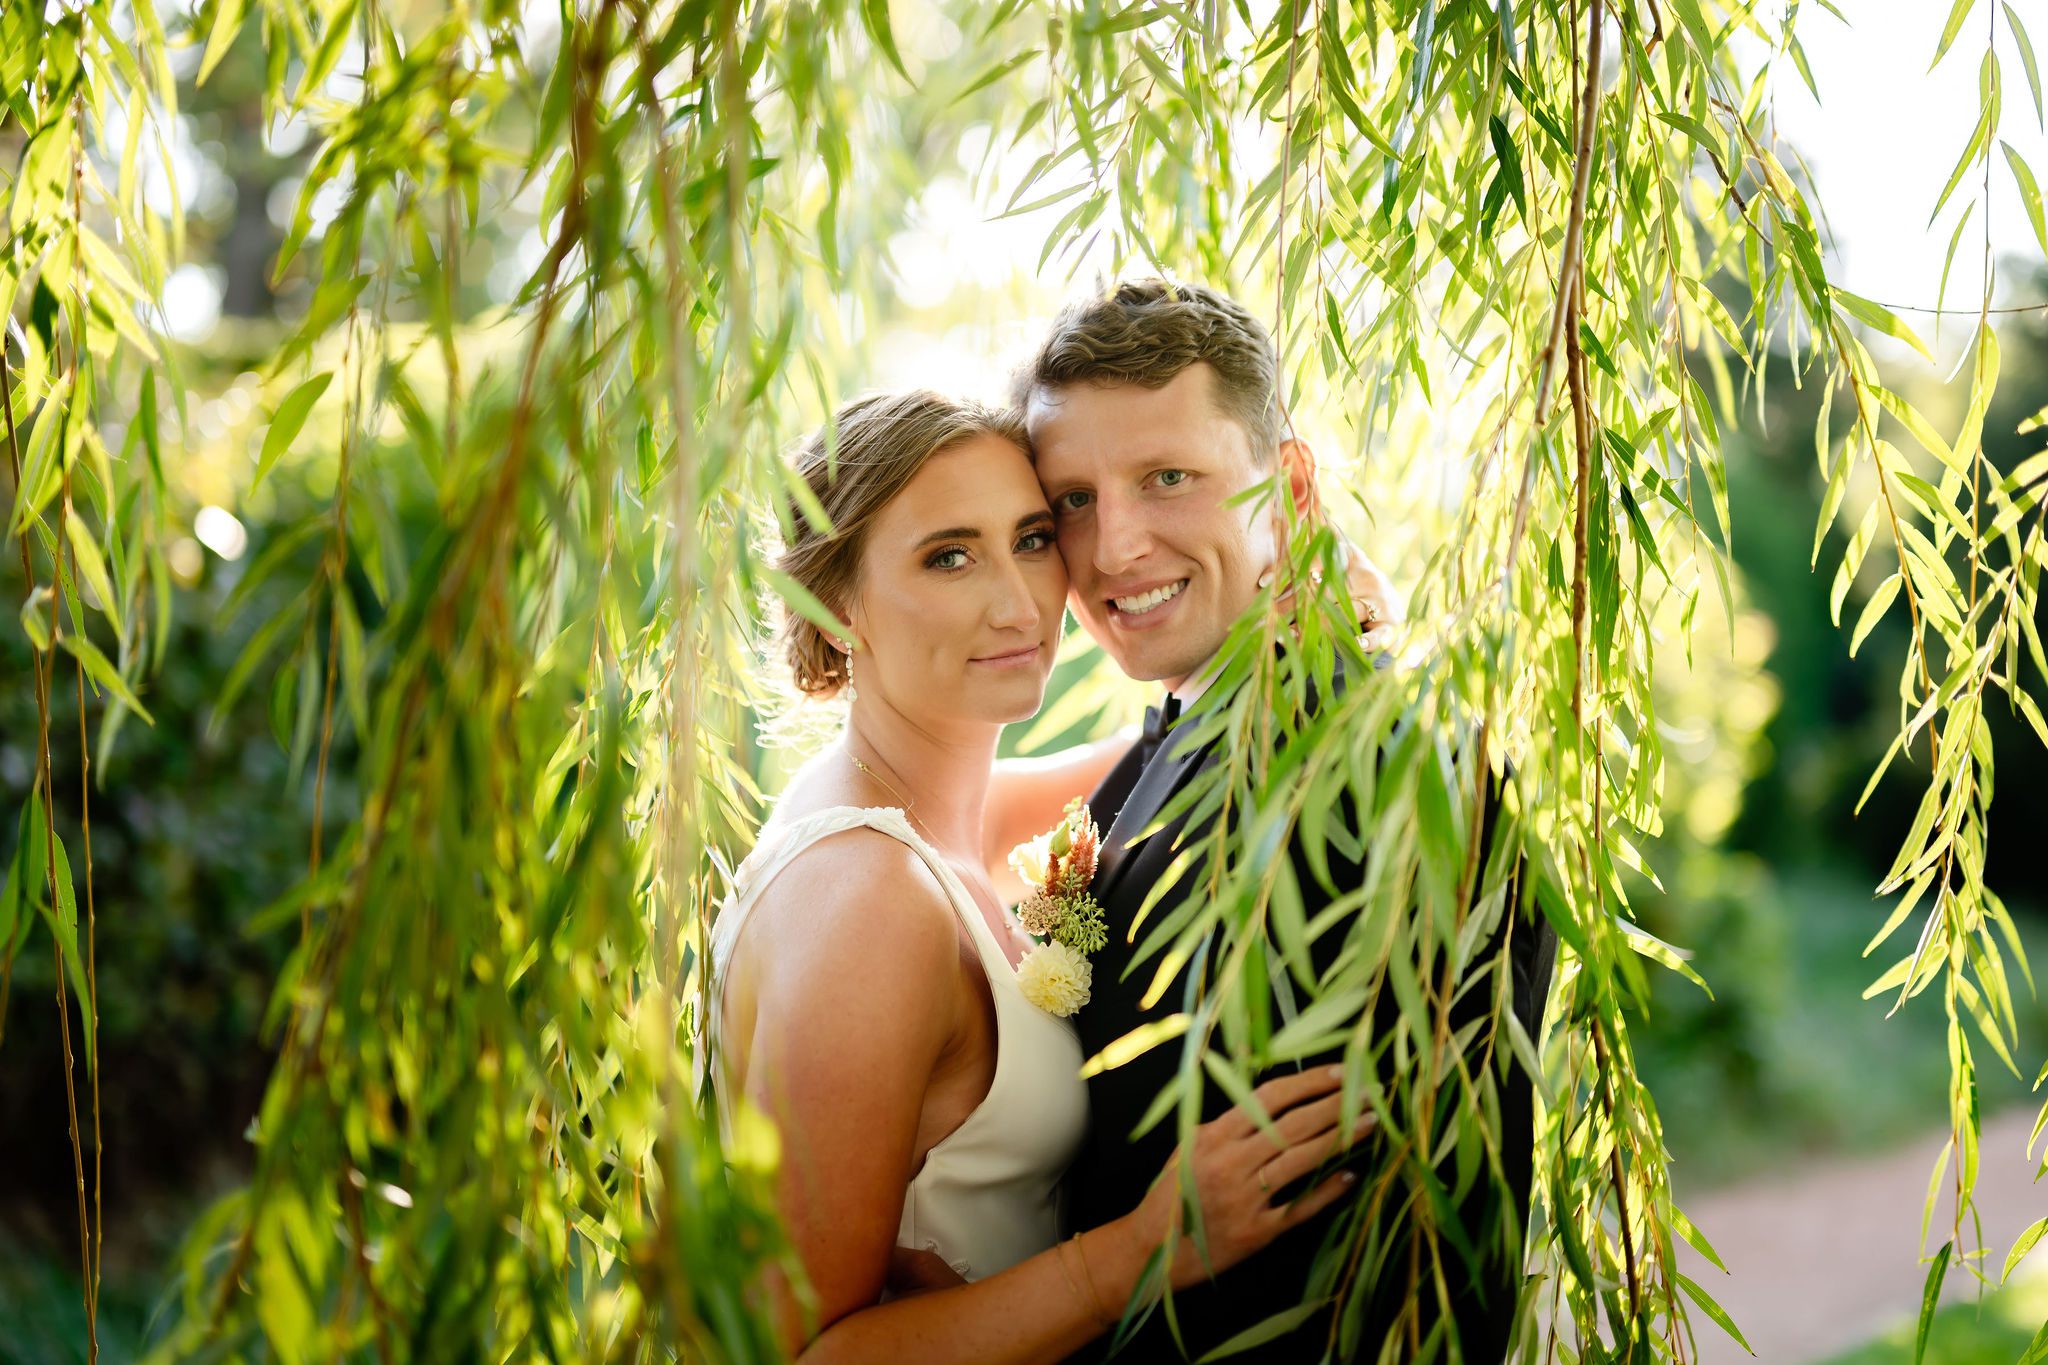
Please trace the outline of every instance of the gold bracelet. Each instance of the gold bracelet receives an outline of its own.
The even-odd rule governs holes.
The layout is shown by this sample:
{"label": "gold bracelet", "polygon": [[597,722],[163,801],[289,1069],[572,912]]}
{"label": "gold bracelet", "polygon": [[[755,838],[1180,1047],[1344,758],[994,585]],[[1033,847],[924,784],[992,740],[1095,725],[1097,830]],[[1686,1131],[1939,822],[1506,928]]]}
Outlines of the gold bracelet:
{"label": "gold bracelet", "polygon": [[1073,1243],[1083,1268],[1083,1274],[1088,1284],[1090,1297],[1093,1301],[1098,1320],[1107,1328],[1114,1328],[1121,1319],[1115,1315],[1108,1314],[1103,1306],[1101,1297],[1092,1278],[1092,1272],[1086,1259],[1085,1250],[1079,1243],[1081,1233],[1077,1232],[1069,1240]]}
{"label": "gold bracelet", "polygon": [[1085,1309],[1087,1305],[1080,1286],[1073,1276],[1064,1256],[1066,1242],[1058,1242],[1053,1249],[1063,1274],[1077,1301],[1082,1301]]}

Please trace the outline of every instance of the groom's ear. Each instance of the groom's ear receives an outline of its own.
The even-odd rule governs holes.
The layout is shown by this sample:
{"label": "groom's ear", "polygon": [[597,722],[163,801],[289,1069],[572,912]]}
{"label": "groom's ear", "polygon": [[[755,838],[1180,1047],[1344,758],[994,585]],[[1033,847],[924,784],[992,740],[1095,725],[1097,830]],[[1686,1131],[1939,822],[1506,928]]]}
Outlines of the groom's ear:
{"label": "groom's ear", "polygon": [[1316,478],[1316,459],[1310,446],[1300,438],[1290,437],[1280,443],[1277,456],[1278,472],[1286,481],[1291,493],[1297,521],[1313,523],[1320,519],[1322,512],[1319,489]]}

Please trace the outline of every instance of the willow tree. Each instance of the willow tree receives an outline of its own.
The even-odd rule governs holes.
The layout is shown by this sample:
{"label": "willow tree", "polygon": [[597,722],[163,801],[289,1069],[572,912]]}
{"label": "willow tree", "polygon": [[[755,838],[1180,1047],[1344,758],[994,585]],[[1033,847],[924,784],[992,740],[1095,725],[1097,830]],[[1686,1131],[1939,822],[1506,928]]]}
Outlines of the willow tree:
{"label": "willow tree", "polygon": [[[1543,1077],[1523,1340],[1567,1359],[1690,1359],[1694,1313],[1734,1329],[1675,1261],[1677,1238],[1714,1255],[1673,1202],[1655,1100],[1635,1070],[1627,1020],[1649,993],[1644,960],[1693,969],[1630,922],[1624,875],[1659,829],[1663,768],[1651,667],[1726,607],[1730,508],[1719,433],[1763,388],[1773,346],[1825,395],[1816,451],[1829,483],[1815,556],[1844,508],[1855,521],[1830,600],[1911,622],[1895,749],[1926,794],[1884,891],[1916,942],[1878,982],[1902,1007],[1946,1011],[1952,1076],[1945,1235],[1928,1275],[1986,1271],[1971,1232],[1980,1058],[2018,1069],[2018,936],[1981,872],[1994,762],[1984,707],[2016,707],[2040,733],[2043,456],[1996,470],[1979,441],[1999,362],[1991,321],[1990,176],[2009,173],[2043,235],[2033,172],[1997,135],[2006,110],[1996,35],[2009,31],[2037,121],[2041,87],[2013,6],[1956,0],[1937,57],[1982,38],[1983,111],[1943,196],[1970,195],[1987,262],[1957,432],[1941,432],[1883,380],[1862,335],[1919,340],[1886,309],[1829,283],[1815,206],[1768,133],[1772,80],[1807,73],[1792,2],[1778,25],[1723,0],[1376,0],[1248,6],[688,3],[458,4],[216,0],[168,32],[148,0],[0,9],[0,85],[23,152],[10,170],[5,429],[35,677],[8,684],[96,696],[101,754],[145,703],[173,605],[163,553],[185,393],[158,300],[183,240],[139,188],[179,107],[171,51],[198,46],[197,82],[238,44],[261,44],[268,113],[310,125],[317,145],[280,257],[317,286],[265,375],[278,399],[249,482],[289,455],[333,471],[326,507],[280,542],[322,549],[281,610],[258,624],[227,690],[267,682],[316,813],[305,878],[267,918],[299,943],[274,993],[275,1072],[255,1126],[255,1176],[194,1227],[164,1357],[772,1357],[745,1285],[785,1249],[765,1202],[775,1134],[750,1124],[722,1144],[693,1072],[707,921],[764,808],[751,724],[772,706],[758,647],[769,613],[818,608],[768,567],[773,507],[795,490],[775,452],[859,382],[862,334],[891,308],[881,252],[931,164],[979,129],[983,180],[1011,211],[1057,210],[1044,257],[1197,278],[1270,305],[1295,407],[1382,441],[1348,493],[1394,507],[1419,411],[1468,459],[1419,574],[1405,666],[1306,715],[1301,684],[1354,645],[1327,602],[1290,625],[1263,609],[1234,635],[1217,719],[1247,759],[1186,796],[1212,823],[1203,891],[1147,945],[1165,979],[1200,953],[1200,991],[1145,1038],[1227,1089],[1276,1059],[1344,1046],[1353,1102],[1403,1119],[1362,1199],[1399,1210],[1413,1251],[1391,1261],[1363,1223],[1324,1260],[1341,1336],[1356,1331],[1360,1281],[1401,1275],[1416,1311],[1389,1345],[1398,1354],[1456,1354],[1414,1330],[1467,1234],[1445,1219],[1444,1159],[1465,1183],[1497,1173],[1496,1072],[1449,1035],[1446,975],[1504,915],[1543,914],[1567,946],[1540,1037],[1504,1023],[1478,1055],[1519,1055]],[[81,1084],[70,1115],[88,1320],[99,1280],[91,791],[53,792],[46,703],[36,778],[0,905],[5,956],[48,951]],[[509,307],[464,308],[461,275],[482,214],[539,197],[540,259]],[[1263,847],[1284,836],[1367,855],[1368,883],[1308,926]],[[1484,860],[1471,833],[1486,775],[1505,773],[1514,845]],[[337,755],[356,765],[344,836],[322,846]],[[401,536],[389,508],[404,487],[435,509],[427,535]],[[1329,531],[1306,526],[1290,552],[1297,578],[1329,564]],[[911,22],[958,35],[945,57],[898,45]],[[1305,942],[1329,933],[1346,947],[1330,975],[1309,971]],[[1348,831],[1322,818],[1345,791],[1373,818]],[[251,563],[244,587],[290,572],[284,548]],[[336,414],[332,447],[307,450],[314,408]],[[1197,1094],[1180,1082],[1159,1109],[1192,1123]],[[1403,1067],[1383,1090],[1372,1060],[1389,1048]]]}

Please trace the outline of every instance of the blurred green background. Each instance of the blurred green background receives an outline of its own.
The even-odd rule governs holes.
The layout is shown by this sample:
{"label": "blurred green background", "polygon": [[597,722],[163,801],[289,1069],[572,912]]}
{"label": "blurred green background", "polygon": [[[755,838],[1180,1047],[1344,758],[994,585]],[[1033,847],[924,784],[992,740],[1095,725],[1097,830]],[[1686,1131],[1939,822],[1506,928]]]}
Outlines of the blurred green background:
{"label": "blurred green background", "polygon": [[[267,416],[291,378],[268,385],[257,376],[286,320],[307,307],[309,253],[275,286],[266,278],[304,159],[291,129],[263,126],[255,71],[229,61],[189,99],[178,154],[192,232],[191,261],[174,281],[173,322],[187,333],[184,456],[171,475],[193,535],[170,556],[181,583],[165,666],[145,694],[157,726],[127,725],[92,794],[108,1240],[100,1338],[106,1360],[128,1360],[147,1339],[170,1251],[194,1210],[247,1174],[246,1131],[268,1068],[263,1016],[293,925],[257,918],[305,869],[313,777],[288,763],[289,715],[274,716],[267,668],[221,713],[216,704],[264,602],[223,613],[252,562],[270,552],[304,562],[260,591],[310,579],[318,541],[295,534],[323,506],[334,475],[322,457],[282,464],[253,497],[246,486]],[[1692,666],[1662,678],[1671,794],[1666,835],[1646,852],[1663,885],[1636,884],[1633,911],[1651,931],[1691,952],[1715,997],[1667,973],[1635,1035],[1675,1159],[1682,1196],[1811,1159],[1880,1150],[1943,1123],[1947,1069],[1939,1004],[1922,1000],[1893,1018],[1860,994],[1900,949],[1860,955],[1886,910],[1871,894],[1910,821],[1925,766],[1901,761],[1858,816],[1852,808],[1898,724],[1894,683],[1904,653],[1903,614],[1885,620],[1853,661],[1827,610],[1828,574],[1842,551],[1838,533],[1808,570],[1821,487],[1811,440],[1820,397],[1780,360],[1767,375],[1762,415],[1748,401],[1726,447],[1735,523],[1733,632],[1703,606]],[[82,1360],[75,1217],[51,960],[42,936],[14,967],[0,1078],[0,1362]],[[1993,711],[2000,769],[1987,880],[2010,904],[2037,972],[2048,965],[2048,864],[2038,854],[2048,823],[2048,761],[2020,718]],[[2048,310],[2003,317],[2004,380],[1985,426],[1986,455],[2004,470],[2043,446],[2045,432],[2016,430],[2048,393]],[[20,808],[31,781],[36,727],[27,641],[10,621],[0,631],[0,810]],[[515,201],[482,214],[463,273],[466,313],[506,301],[530,266],[536,225]],[[1936,1325],[1952,1359],[2012,1360],[2048,1307],[2014,1294],[1988,1310],[1946,1309]],[[366,508],[397,542],[431,490],[423,478]],[[1986,1114],[2023,1100],[2029,1087],[1989,1057],[1980,1058]],[[2021,1066],[2048,1053],[2048,1007],[2022,989]],[[989,299],[906,308],[897,325],[940,333]],[[1954,424],[1936,382],[1894,378],[1940,426]],[[336,754],[329,815],[353,809],[351,753]],[[77,792],[77,747],[58,743],[53,756],[59,793]],[[56,689],[52,735],[76,736],[72,693]],[[1861,1365],[1910,1357],[1910,1346],[1879,1342],[1848,1358]],[[0,601],[22,600],[18,560],[0,557]],[[1086,670],[1075,661],[1056,674],[1053,701]],[[2023,302],[2048,299],[2046,274],[2021,289]],[[404,442],[401,417],[390,410],[382,440]],[[1048,745],[1081,735],[1080,725],[1033,736]],[[376,627],[373,598],[357,594],[367,628]],[[306,446],[327,451],[316,414]],[[0,828],[0,859],[17,834]]]}

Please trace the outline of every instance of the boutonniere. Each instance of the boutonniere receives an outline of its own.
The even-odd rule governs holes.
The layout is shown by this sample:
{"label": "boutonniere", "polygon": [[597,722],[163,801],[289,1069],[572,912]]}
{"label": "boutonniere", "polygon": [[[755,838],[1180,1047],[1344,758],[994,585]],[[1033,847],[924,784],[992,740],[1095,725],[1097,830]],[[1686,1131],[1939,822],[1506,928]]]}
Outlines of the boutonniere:
{"label": "boutonniere", "polygon": [[1100,835],[1086,802],[1078,797],[1068,803],[1061,821],[1052,830],[1012,849],[1008,864],[1033,891],[1016,909],[1022,927],[1037,943],[1016,967],[1017,983],[1028,1002],[1056,1017],[1069,1017],[1089,1001],[1092,982],[1090,955],[1105,946],[1107,935],[1102,909],[1088,890],[1096,869]]}

